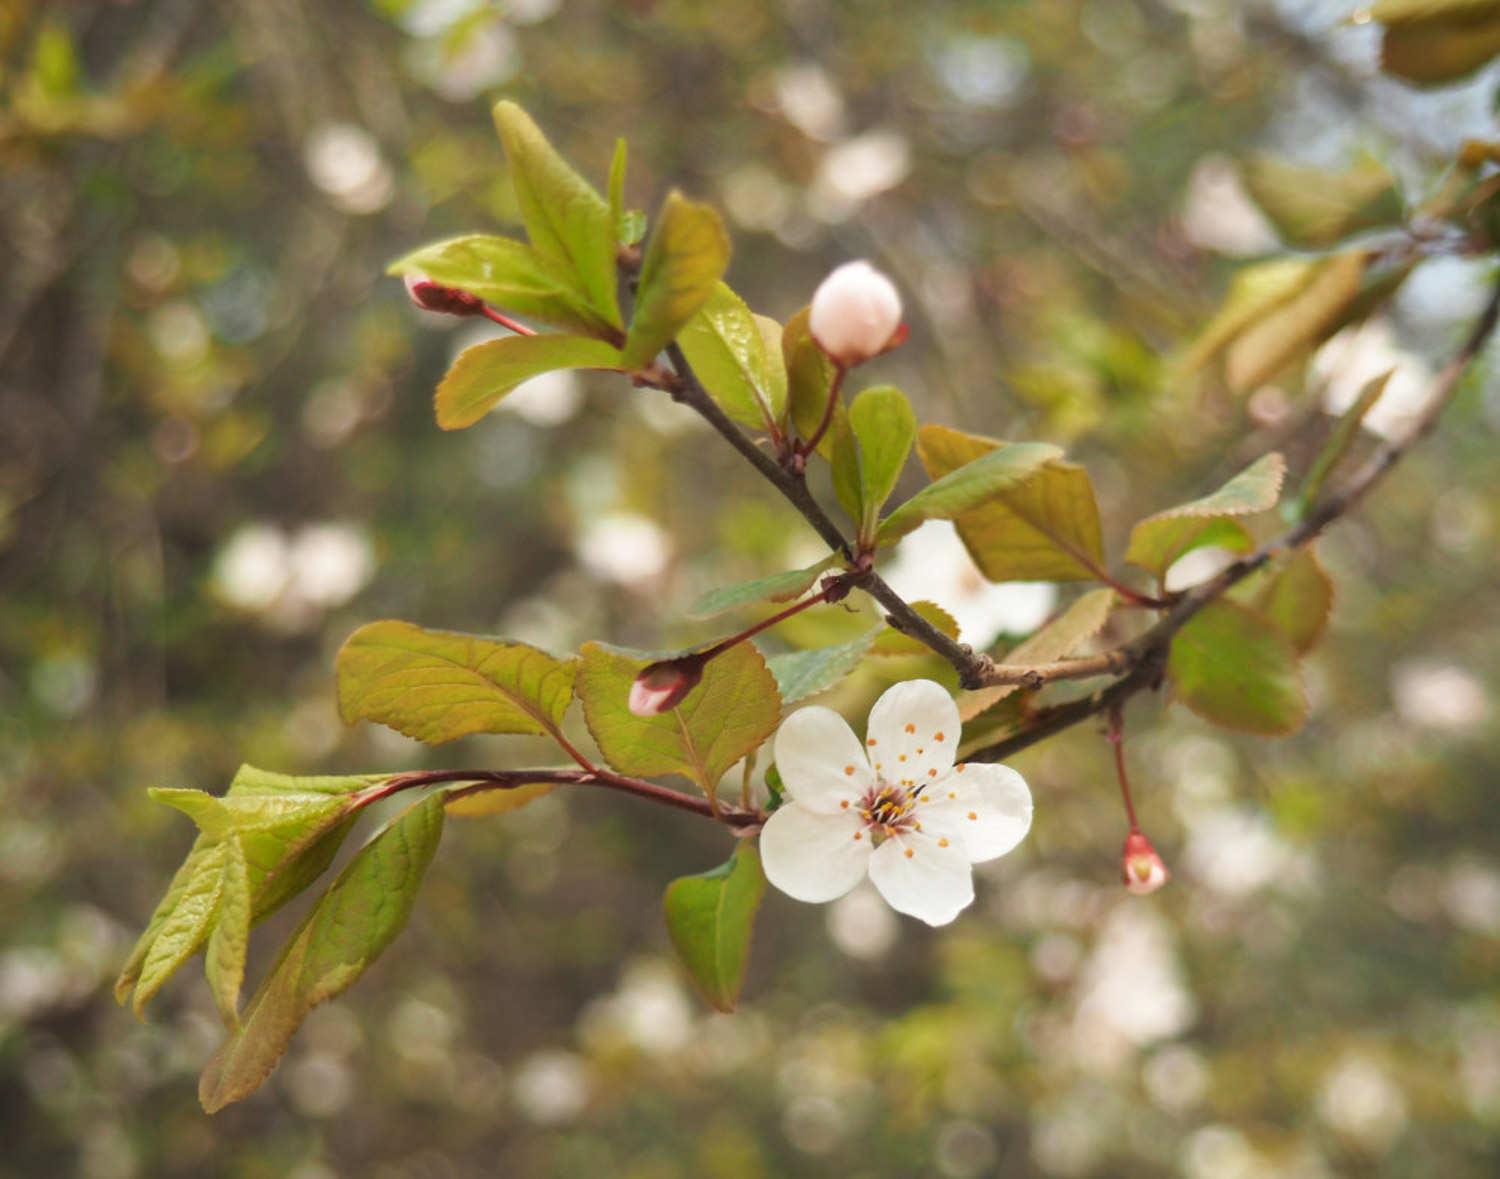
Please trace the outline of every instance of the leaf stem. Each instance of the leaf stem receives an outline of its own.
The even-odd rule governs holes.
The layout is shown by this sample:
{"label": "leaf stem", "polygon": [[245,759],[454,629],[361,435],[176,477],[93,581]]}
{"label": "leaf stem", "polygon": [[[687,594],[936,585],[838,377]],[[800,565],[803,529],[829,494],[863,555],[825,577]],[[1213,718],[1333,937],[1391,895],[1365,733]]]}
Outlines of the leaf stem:
{"label": "leaf stem", "polygon": [[508,329],[519,335],[532,336],[537,334],[536,330],[512,318],[487,304],[482,303],[480,309],[482,314],[495,323]]}

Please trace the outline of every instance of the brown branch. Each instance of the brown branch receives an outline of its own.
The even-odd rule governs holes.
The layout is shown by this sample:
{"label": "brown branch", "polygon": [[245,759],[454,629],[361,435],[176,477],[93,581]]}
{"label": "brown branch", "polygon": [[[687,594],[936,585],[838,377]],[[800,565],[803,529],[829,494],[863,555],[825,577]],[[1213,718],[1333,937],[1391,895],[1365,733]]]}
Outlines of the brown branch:
{"label": "brown branch", "polygon": [[758,811],[720,806],[716,812],[709,802],[651,782],[601,769],[593,770],[552,768],[528,770],[466,770],[452,769],[417,771],[397,774],[360,796],[359,805],[364,806],[402,791],[455,782],[470,784],[452,793],[455,798],[492,790],[514,789],[528,784],[545,784],[595,786],[618,791],[705,817],[716,818],[732,827],[750,827],[764,822],[765,816]]}
{"label": "brown branch", "polygon": [[[1214,578],[1184,593],[1155,625],[1133,641],[1107,654],[1127,668],[1123,677],[1093,694],[1033,713],[1025,727],[973,753],[968,761],[997,761],[1091,717],[1122,705],[1138,691],[1158,686],[1173,636],[1198,612],[1279,555],[1299,549],[1315,540],[1327,527],[1357,506],[1401,458],[1432,430],[1454,394],[1465,371],[1487,343],[1500,317],[1500,281],[1498,277],[1488,302],[1461,347],[1432,379],[1423,411],[1403,437],[1383,443],[1341,488],[1323,498],[1293,528],[1226,567]],[[1069,662],[1087,665],[1088,659]]]}
{"label": "brown branch", "polygon": [[[650,375],[648,382],[668,392],[675,400],[695,410],[740,453],[798,510],[831,549],[848,561],[858,561],[841,530],[811,494],[803,474],[785,468],[744,433],[717,404],[699,380],[679,346],[675,342],[666,349],[674,371],[661,370]],[[887,621],[893,628],[926,645],[953,665],[965,687],[980,687],[991,660],[949,637],[916,611],[866,563],[853,582],[877,600],[887,610]]]}

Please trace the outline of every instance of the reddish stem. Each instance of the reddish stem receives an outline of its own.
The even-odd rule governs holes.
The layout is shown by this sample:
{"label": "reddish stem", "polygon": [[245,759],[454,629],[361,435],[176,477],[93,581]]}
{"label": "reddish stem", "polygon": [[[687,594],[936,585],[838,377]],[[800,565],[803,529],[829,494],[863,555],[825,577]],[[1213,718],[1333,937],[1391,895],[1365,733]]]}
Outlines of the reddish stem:
{"label": "reddish stem", "polygon": [[835,371],[829,390],[822,418],[814,432],[809,438],[793,447],[793,456],[804,459],[815,451],[830,426],[840,394],[842,384],[848,370],[835,362]]}
{"label": "reddish stem", "polygon": [[481,311],[487,318],[519,335],[532,336],[537,334],[536,330],[510,317],[486,304],[481,304]]}
{"label": "reddish stem", "polygon": [[1106,735],[1113,748],[1118,779],[1131,833],[1138,833],[1140,830],[1130,788],[1123,749],[1123,708],[1117,704],[1110,709],[1108,728]]}

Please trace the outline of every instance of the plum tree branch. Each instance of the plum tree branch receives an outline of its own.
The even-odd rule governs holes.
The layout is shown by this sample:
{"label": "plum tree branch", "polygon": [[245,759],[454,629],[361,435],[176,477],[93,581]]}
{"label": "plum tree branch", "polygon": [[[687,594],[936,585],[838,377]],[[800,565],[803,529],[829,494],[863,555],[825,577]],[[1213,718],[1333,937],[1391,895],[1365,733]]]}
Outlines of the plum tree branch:
{"label": "plum tree branch", "polygon": [[600,768],[592,770],[564,768],[525,770],[474,770],[452,769],[413,771],[395,775],[360,798],[363,806],[402,791],[447,783],[467,783],[450,796],[459,797],[494,790],[505,790],[533,784],[596,786],[629,794],[705,817],[714,818],[733,827],[755,826],[765,818],[756,811],[720,805],[716,813],[708,801],[647,781]]}
{"label": "plum tree branch", "polygon": [[[1297,550],[1319,537],[1329,526],[1357,506],[1414,445],[1431,432],[1456,391],[1465,372],[1490,339],[1500,318],[1500,278],[1498,274],[1488,300],[1461,346],[1433,378],[1421,413],[1402,437],[1382,443],[1341,487],[1320,499],[1295,526],[1231,564],[1208,581],[1184,593],[1156,624],[1126,645],[1095,659],[1114,659],[1124,671],[1120,679],[1087,696],[1035,712],[1021,729],[969,755],[968,761],[998,761],[1086,719],[1119,707],[1137,692],[1159,685],[1172,639],[1199,611],[1276,557]],[[1076,667],[1085,674],[1090,659],[1051,665],[1055,668]],[[1043,669],[1015,669],[1018,676]],[[992,681],[1027,683],[1026,679]],[[1051,679],[1069,678],[1055,673]]]}

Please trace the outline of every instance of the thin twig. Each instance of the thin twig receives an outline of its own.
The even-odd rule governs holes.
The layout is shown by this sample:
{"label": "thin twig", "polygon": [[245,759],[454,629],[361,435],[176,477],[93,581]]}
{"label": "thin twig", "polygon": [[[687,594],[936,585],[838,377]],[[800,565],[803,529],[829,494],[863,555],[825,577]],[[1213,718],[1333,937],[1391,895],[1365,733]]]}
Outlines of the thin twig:
{"label": "thin twig", "polygon": [[1465,371],[1487,343],[1500,317],[1500,280],[1498,276],[1489,300],[1461,347],[1433,378],[1422,413],[1401,438],[1383,443],[1341,488],[1325,497],[1293,528],[1231,564],[1212,579],[1184,593],[1173,606],[1151,629],[1113,653],[1129,668],[1122,678],[1093,694],[1033,713],[1023,728],[971,754],[969,761],[998,761],[1075,724],[1120,705],[1137,691],[1158,686],[1172,639],[1198,612],[1276,557],[1296,550],[1314,541],[1327,527],[1357,506],[1405,454],[1431,431],[1453,396]]}
{"label": "thin twig", "polygon": [[451,797],[460,797],[491,790],[513,789],[532,784],[597,786],[630,794],[705,817],[716,818],[733,827],[754,826],[764,821],[764,816],[757,811],[719,806],[717,815],[708,801],[644,780],[602,769],[594,770],[549,768],[528,770],[464,770],[454,769],[415,771],[396,775],[361,796],[359,805],[364,806],[399,792],[453,782],[470,784],[452,793]]}

